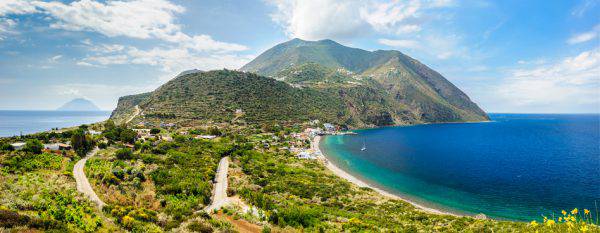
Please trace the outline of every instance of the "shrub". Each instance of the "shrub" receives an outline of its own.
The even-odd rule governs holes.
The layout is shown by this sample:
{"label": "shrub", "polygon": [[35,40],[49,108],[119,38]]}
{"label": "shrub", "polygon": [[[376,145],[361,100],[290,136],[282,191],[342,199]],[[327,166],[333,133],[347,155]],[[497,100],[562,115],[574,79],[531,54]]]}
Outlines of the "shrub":
{"label": "shrub", "polygon": [[32,171],[40,169],[50,169],[57,170],[61,168],[63,158],[59,155],[47,153],[39,154],[25,154],[21,152],[20,154],[16,154],[11,156],[2,163],[8,171],[12,172],[21,171],[21,172]]}
{"label": "shrub", "polygon": [[137,136],[136,132],[130,129],[123,129],[120,133],[120,140],[125,143],[134,143]]}
{"label": "shrub", "polygon": [[212,233],[213,231],[212,227],[211,226],[204,223],[198,221],[194,221],[189,224],[187,228],[191,231],[195,232],[208,233]]}
{"label": "shrub", "polygon": [[109,145],[105,142],[100,142],[98,145],[99,148],[102,149],[106,149],[108,146]]}
{"label": "shrub", "polygon": [[18,226],[25,226],[29,224],[30,218],[27,216],[21,215],[16,212],[11,211],[7,210],[0,210],[0,228],[10,228]]}
{"label": "shrub", "polygon": [[42,143],[37,139],[31,139],[27,141],[23,149],[25,151],[30,152],[36,154],[40,154],[42,151],[44,147]]}
{"label": "shrub", "polygon": [[115,157],[121,160],[127,160],[132,158],[132,151],[130,149],[126,148],[124,148],[117,150],[115,153]]}
{"label": "shrub", "polygon": [[93,148],[93,141],[89,135],[86,135],[83,129],[79,129],[74,131],[71,137],[71,144],[73,148],[79,156],[83,156],[89,151]]}
{"label": "shrub", "polygon": [[11,145],[7,143],[1,143],[0,146],[0,151],[14,151],[14,147]]}
{"label": "shrub", "polygon": [[150,134],[155,134],[153,135],[160,133],[161,131],[161,130],[157,128],[153,128],[150,130]]}

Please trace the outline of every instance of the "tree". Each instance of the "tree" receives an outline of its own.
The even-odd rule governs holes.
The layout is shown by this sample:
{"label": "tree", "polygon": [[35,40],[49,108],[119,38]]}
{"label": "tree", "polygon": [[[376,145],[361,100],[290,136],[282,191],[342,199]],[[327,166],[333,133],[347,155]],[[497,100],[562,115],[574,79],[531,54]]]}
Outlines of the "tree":
{"label": "tree", "polygon": [[104,123],[104,127],[106,131],[114,129],[116,126],[114,122],[115,121],[109,120],[108,120]]}
{"label": "tree", "polygon": [[223,133],[216,127],[210,127],[208,131],[209,134],[212,135],[219,136]]}
{"label": "tree", "polygon": [[132,157],[132,151],[130,149],[126,148],[121,148],[123,149],[120,149],[115,152],[115,156],[119,159],[124,160],[133,158]]}
{"label": "tree", "polygon": [[125,143],[134,143],[137,136],[137,133],[134,131],[130,129],[123,129],[120,134],[120,140]]}
{"label": "tree", "polygon": [[89,135],[86,135],[83,129],[79,129],[74,131],[71,137],[71,144],[76,153],[80,156],[84,156],[87,152],[91,150],[93,146],[93,141]]}
{"label": "tree", "polygon": [[37,139],[31,139],[27,141],[23,149],[25,151],[27,151],[36,154],[41,154],[42,151],[44,147],[42,143]]}
{"label": "tree", "polygon": [[10,144],[6,143],[2,143],[1,145],[0,143],[0,151],[14,151],[14,147]]}
{"label": "tree", "polygon": [[162,131],[161,130],[157,128],[153,128],[150,130],[150,134],[154,134],[152,135],[158,134]]}

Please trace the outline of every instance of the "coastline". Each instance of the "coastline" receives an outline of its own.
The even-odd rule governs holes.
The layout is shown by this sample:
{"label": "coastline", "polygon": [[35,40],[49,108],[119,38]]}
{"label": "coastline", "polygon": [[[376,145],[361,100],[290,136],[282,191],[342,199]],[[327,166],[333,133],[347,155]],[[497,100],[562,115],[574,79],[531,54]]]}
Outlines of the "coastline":
{"label": "coastline", "polygon": [[336,175],[360,187],[367,187],[372,189],[378,193],[388,198],[394,199],[401,200],[410,204],[420,210],[429,213],[433,214],[446,215],[450,215],[458,217],[462,217],[463,215],[453,213],[432,208],[424,206],[415,202],[402,197],[391,193],[371,185],[364,181],[350,174],[342,169],[338,167],[327,159],[325,155],[320,149],[320,144],[321,136],[317,135],[311,142],[311,147],[320,157],[320,158],[325,164],[328,169]]}

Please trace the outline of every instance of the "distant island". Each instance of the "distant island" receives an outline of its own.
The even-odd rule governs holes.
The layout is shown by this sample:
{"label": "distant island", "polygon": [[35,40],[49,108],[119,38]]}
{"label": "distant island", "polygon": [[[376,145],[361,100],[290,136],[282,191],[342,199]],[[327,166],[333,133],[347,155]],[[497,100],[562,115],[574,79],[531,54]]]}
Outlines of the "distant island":
{"label": "distant island", "polygon": [[64,104],[60,107],[55,110],[60,111],[101,111],[101,109],[94,104],[94,103],[89,100],[82,98],[76,98]]}

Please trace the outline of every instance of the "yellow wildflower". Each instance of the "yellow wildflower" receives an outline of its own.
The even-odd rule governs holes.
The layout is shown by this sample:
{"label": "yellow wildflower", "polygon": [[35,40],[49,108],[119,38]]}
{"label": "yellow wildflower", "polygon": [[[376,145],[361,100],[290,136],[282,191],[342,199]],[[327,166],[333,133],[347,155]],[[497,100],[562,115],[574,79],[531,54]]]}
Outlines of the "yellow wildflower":
{"label": "yellow wildflower", "polygon": [[584,209],[584,214],[586,214],[586,215],[590,213],[591,212],[587,209]]}
{"label": "yellow wildflower", "polygon": [[553,226],[555,223],[555,221],[551,219],[552,220],[548,220],[546,223],[547,226]]}
{"label": "yellow wildflower", "polygon": [[530,222],[530,225],[533,227],[537,227],[538,225],[538,223],[534,220]]}
{"label": "yellow wildflower", "polygon": [[568,222],[565,224],[569,227],[567,228],[572,228],[574,226],[573,223],[574,222]]}
{"label": "yellow wildflower", "polygon": [[563,215],[566,215],[568,213],[564,210],[561,211]]}
{"label": "yellow wildflower", "polygon": [[583,227],[582,225],[580,229],[581,231],[582,232],[587,232],[589,229],[587,225],[583,225]]}
{"label": "yellow wildflower", "polygon": [[572,210],[571,213],[571,214],[576,215],[578,212],[578,208],[576,208]]}
{"label": "yellow wildflower", "polygon": [[543,219],[544,223],[548,220],[546,216],[544,216]]}
{"label": "yellow wildflower", "polygon": [[558,222],[561,222],[562,221],[562,217],[559,217],[558,220]]}

